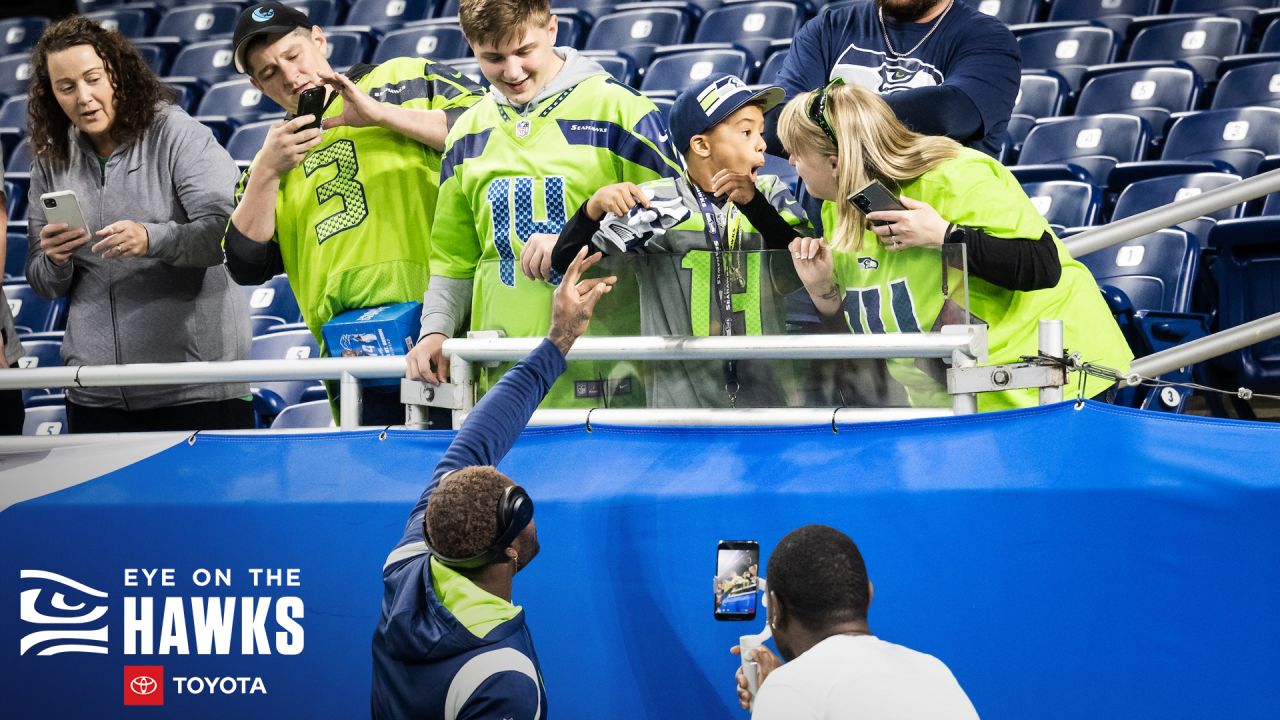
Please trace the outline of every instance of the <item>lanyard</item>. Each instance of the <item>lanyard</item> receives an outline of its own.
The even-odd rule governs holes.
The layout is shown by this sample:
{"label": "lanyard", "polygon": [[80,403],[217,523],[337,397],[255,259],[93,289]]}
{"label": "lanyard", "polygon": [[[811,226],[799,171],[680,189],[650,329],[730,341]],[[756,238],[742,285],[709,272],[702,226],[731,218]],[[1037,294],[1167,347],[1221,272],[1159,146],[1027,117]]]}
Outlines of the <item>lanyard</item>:
{"label": "lanyard", "polygon": [[[689,184],[695,194],[704,218],[704,230],[713,254],[713,282],[721,317],[721,331],[723,336],[733,336],[733,315],[732,293],[724,264],[724,249],[722,245],[722,232],[714,207],[705,194],[697,185],[690,181]],[[736,407],[736,401],[739,385],[736,360],[727,360],[724,365],[725,387],[728,393],[731,407]],[[737,233],[731,221],[730,212],[726,211],[725,233],[729,233],[728,246],[732,250]]]}

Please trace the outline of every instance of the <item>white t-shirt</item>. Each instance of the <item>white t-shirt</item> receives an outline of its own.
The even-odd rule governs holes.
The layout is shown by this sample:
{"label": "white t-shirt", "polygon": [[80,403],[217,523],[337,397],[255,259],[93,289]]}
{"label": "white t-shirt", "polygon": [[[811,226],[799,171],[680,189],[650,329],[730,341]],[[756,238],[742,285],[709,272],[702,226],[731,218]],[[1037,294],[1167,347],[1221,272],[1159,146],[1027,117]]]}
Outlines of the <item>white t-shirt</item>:
{"label": "white t-shirt", "polygon": [[928,720],[933,719],[978,720],[977,712],[949,669],[935,657],[867,635],[834,635],[820,642],[798,657],[769,674],[761,686],[753,708],[752,720]]}

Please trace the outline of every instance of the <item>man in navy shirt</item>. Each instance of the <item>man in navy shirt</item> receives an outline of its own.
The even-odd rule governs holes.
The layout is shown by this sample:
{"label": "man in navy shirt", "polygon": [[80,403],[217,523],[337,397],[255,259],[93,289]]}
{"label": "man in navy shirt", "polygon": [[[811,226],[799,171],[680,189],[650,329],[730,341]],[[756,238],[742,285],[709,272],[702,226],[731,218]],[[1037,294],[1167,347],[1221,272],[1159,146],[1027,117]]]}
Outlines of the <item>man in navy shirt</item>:
{"label": "man in navy shirt", "polygon": [[[983,14],[961,0],[859,0],[851,4],[826,9],[799,29],[775,82],[786,90],[788,100],[797,94],[818,88],[835,78],[880,92],[906,126],[923,134],[944,135],[994,156],[998,153],[1019,88],[1020,58],[1016,41],[1003,22]],[[786,155],[776,137],[776,110],[770,121],[770,153]]]}
{"label": "man in navy shirt", "polygon": [[514,575],[534,558],[538,549],[531,498],[495,467],[511,447],[554,381],[565,370],[565,354],[587,327],[597,301],[612,288],[616,276],[579,281],[581,274],[603,256],[587,257],[583,247],[554,293],[551,329],[547,339],[508,372],[475,407],[442,458],[410,516],[405,532],[384,564],[382,610],[373,641],[372,717],[404,720],[491,718],[534,720],[548,716],[542,676],[522,608],[511,603]]}

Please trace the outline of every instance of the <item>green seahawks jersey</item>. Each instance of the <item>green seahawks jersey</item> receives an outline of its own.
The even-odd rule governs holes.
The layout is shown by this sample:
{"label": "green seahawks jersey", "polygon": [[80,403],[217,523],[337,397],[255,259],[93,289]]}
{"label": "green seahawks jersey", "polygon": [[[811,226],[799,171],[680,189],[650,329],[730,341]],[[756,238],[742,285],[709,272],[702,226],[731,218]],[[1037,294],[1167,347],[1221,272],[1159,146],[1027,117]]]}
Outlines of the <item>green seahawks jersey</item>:
{"label": "green seahawks jersey", "polygon": [[[433,235],[431,273],[457,279],[474,278],[471,323],[472,330],[497,330],[509,337],[538,337],[549,330],[552,284],[526,279],[518,267],[519,252],[534,233],[558,234],[571,214],[601,186],[627,181],[636,184],[680,173],[669,147],[666,124],[651,101],[601,71],[529,108],[522,116],[489,95],[465,113],[451,128],[446,144]],[[594,363],[574,363],[548,395],[548,406],[593,405],[604,395],[629,395],[618,402],[637,404],[643,400],[633,384],[629,393],[608,391],[618,387],[617,369]],[[636,335],[639,330],[634,288],[623,283],[600,306],[588,332],[599,335]]]}
{"label": "green seahawks jersey", "polygon": [[[381,128],[338,127],[326,130],[321,144],[310,150],[303,162],[282,177],[276,201],[276,236],[285,269],[307,325],[324,348],[321,326],[343,310],[421,300],[429,282],[430,231],[439,181],[442,154],[409,137]],[[378,101],[419,110],[441,110],[471,106],[478,100],[483,90],[447,66],[419,58],[395,58],[373,68],[354,82]],[[336,97],[323,116],[334,117],[342,112],[342,98]],[[238,202],[254,169],[252,164],[243,176],[235,197]]]}
{"label": "green seahawks jersey", "polygon": [[[600,249],[609,254],[626,252],[639,283],[641,332],[649,336],[706,336],[723,334],[721,307],[715,283],[715,256],[701,205],[690,183],[685,178],[664,178],[640,185],[650,199],[650,209],[637,208],[624,217],[606,215],[592,241]],[[764,238],[736,206],[727,202],[712,208],[723,231],[721,260],[733,303],[732,333],[744,335],[781,334],[785,332],[784,295],[801,287],[788,251],[764,252]],[[656,364],[645,382],[649,405],[657,407],[723,407],[729,404],[724,362],[669,362]],[[780,374],[771,373],[769,362],[744,361],[736,363],[737,406],[772,407],[797,404],[787,393],[784,378],[794,375],[787,363],[779,363]],[[759,176],[756,188],[792,226],[807,226],[807,215],[778,176]],[[620,271],[631,269],[620,263]]]}
{"label": "green seahawks jersey", "polygon": [[[1080,352],[1083,360],[1125,371],[1133,357],[1091,274],[1080,262],[1073,260],[1007,169],[989,156],[967,148],[961,154],[901,187],[901,195],[929,204],[948,222],[981,229],[997,238],[1040,238],[1049,231],[1063,269],[1056,287],[1028,292],[1007,290],[972,275],[968,278],[968,308],[975,322],[988,324],[989,364],[1019,363],[1021,357],[1038,353],[1038,320],[1057,319],[1064,323],[1064,346],[1070,352]],[[846,289],[844,306],[854,333],[929,332],[942,324],[945,311],[941,260],[937,249],[911,248],[900,251],[886,250],[873,233],[866,232],[860,251],[835,253],[837,279]],[[928,372],[926,363],[897,359],[889,363],[890,371],[906,388],[913,406],[951,404],[938,372]],[[980,411],[1032,406],[1039,402],[1036,389],[978,394]],[[1086,397],[1097,395],[1110,385],[1103,379],[1087,377]],[[823,215],[825,228],[836,227],[834,206],[827,203]],[[1073,372],[1067,387],[1074,388],[1080,379]]]}

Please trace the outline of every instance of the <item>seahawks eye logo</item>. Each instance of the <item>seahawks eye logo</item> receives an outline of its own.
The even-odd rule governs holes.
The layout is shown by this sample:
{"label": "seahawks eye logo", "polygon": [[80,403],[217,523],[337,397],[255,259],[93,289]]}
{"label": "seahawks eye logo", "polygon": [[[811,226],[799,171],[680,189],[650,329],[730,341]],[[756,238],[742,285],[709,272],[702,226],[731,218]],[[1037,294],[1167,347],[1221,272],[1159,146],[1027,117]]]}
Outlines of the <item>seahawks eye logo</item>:
{"label": "seahawks eye logo", "polygon": [[23,637],[20,642],[20,656],[39,648],[35,655],[46,656],[69,652],[107,654],[108,627],[104,617],[108,610],[106,593],[56,573],[41,570],[25,569],[19,573],[24,584],[35,586],[20,592],[20,621],[41,627]]}
{"label": "seahawks eye logo", "polygon": [[859,257],[858,262],[863,270],[870,270],[877,269],[879,265],[877,260],[871,257]]}
{"label": "seahawks eye logo", "polygon": [[268,21],[274,17],[274,9],[262,7],[258,7],[252,14],[253,19],[258,22],[264,22]]}

